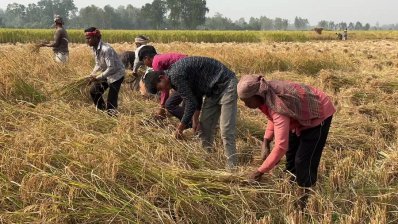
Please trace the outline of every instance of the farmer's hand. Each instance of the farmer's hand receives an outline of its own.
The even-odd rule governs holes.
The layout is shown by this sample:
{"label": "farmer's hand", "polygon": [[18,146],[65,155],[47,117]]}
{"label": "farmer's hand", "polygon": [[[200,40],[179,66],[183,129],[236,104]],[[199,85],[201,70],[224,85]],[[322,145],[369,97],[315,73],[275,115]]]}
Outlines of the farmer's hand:
{"label": "farmer's hand", "polygon": [[186,126],[182,123],[180,123],[176,130],[175,134],[175,138],[178,139],[182,139],[183,137],[183,131],[185,130]]}
{"label": "farmer's hand", "polygon": [[97,81],[97,77],[94,75],[90,75],[89,77],[88,75],[89,84],[93,84],[92,83]]}
{"label": "farmer's hand", "polygon": [[262,179],[260,178],[265,174],[258,171],[256,171],[249,176],[249,181],[252,182],[258,182]]}
{"label": "farmer's hand", "polygon": [[263,162],[269,155],[271,150],[271,146],[270,145],[272,141],[273,140],[265,139],[264,139],[261,146],[261,158]]}
{"label": "farmer's hand", "polygon": [[159,108],[157,112],[154,117],[155,120],[162,120],[166,118],[166,112],[165,108]]}

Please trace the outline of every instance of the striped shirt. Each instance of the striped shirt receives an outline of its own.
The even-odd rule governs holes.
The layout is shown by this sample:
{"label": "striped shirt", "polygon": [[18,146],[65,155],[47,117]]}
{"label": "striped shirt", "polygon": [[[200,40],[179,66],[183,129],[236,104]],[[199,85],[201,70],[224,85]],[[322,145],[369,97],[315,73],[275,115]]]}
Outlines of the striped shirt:
{"label": "striped shirt", "polygon": [[95,66],[91,74],[93,75],[98,72],[102,73],[96,77],[98,78],[96,79],[105,80],[109,83],[112,83],[124,77],[125,72],[125,68],[114,49],[108,44],[100,41],[97,48],[92,48],[95,56]]}
{"label": "striped shirt", "polygon": [[200,110],[204,96],[210,97],[221,94],[227,86],[228,82],[236,77],[235,73],[233,72],[220,62],[214,59],[205,57],[187,57],[174,63],[166,73],[169,77],[171,82],[172,88],[179,92],[182,97],[185,101],[185,108],[184,115],[181,121],[185,125],[189,124],[196,110]]}

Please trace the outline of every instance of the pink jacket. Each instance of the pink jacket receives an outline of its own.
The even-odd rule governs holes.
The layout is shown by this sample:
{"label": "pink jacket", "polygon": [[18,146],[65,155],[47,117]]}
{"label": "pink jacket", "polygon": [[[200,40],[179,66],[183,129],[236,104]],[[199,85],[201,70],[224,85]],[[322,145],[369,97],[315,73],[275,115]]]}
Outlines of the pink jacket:
{"label": "pink jacket", "polygon": [[279,114],[269,109],[266,105],[262,105],[259,109],[267,116],[268,120],[267,127],[265,133],[264,138],[270,140],[274,139],[274,147],[271,153],[263,163],[257,171],[264,173],[268,172],[275,167],[280,160],[286,153],[288,149],[289,141],[289,133],[292,132],[296,133],[298,136],[304,130],[315,127],[319,125],[326,119],[333,115],[336,111],[329,97],[324,93],[315,88],[312,88],[315,94],[319,96],[321,103],[323,114],[321,118],[312,120],[310,126],[303,126],[297,121],[281,114]]}
{"label": "pink jacket", "polygon": [[[159,54],[154,56],[152,64],[152,67],[154,71],[161,71],[168,70],[171,66],[173,64],[179,60],[184,58],[188,56],[186,55],[181,54],[177,53],[169,53],[165,54]],[[161,94],[160,99],[160,103],[163,108],[169,96],[169,91],[162,91]]]}

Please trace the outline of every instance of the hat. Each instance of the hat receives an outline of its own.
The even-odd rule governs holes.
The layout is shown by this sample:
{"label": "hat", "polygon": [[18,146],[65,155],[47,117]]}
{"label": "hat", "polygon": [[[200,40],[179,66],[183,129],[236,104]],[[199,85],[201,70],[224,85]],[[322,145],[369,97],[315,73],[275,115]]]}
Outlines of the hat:
{"label": "hat", "polygon": [[61,16],[59,15],[55,15],[54,18],[54,22],[60,24],[64,24],[64,22]]}
{"label": "hat", "polygon": [[148,43],[149,43],[149,38],[142,35],[139,36],[135,38],[135,43],[143,44],[144,45]]}
{"label": "hat", "polygon": [[158,92],[157,87],[157,83],[159,82],[160,78],[161,72],[151,71],[152,72],[148,72],[143,79],[143,81],[148,92],[152,94],[156,94]]}

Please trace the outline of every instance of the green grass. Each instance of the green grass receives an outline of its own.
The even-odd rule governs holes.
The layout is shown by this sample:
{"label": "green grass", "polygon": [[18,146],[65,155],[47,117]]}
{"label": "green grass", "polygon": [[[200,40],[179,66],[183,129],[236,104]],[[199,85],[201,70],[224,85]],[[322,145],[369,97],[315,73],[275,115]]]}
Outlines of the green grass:
{"label": "green grass", "polygon": [[[102,32],[105,40],[111,43],[126,42],[132,42],[137,35],[146,35],[150,37],[152,41],[160,43],[168,43],[177,41],[184,42],[194,42],[198,43],[203,42],[213,43],[228,42],[236,42],[240,43],[249,42],[253,43],[265,41],[276,42],[302,42],[314,40],[336,40],[335,31],[325,31],[321,36],[312,31],[170,31],[164,30],[160,31],[150,30],[103,30]],[[53,37],[53,30],[47,29],[0,29],[0,43],[31,43],[45,40],[50,41]],[[349,33],[349,38],[353,40],[384,39],[398,39],[398,31],[355,31]],[[74,43],[84,43],[85,39],[82,30],[68,30],[70,41]]]}

